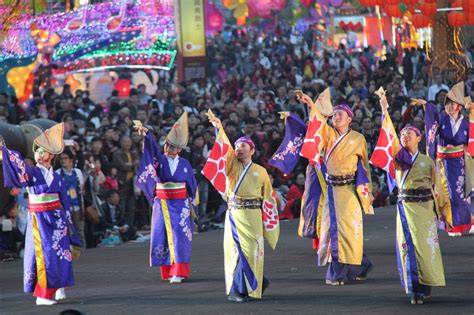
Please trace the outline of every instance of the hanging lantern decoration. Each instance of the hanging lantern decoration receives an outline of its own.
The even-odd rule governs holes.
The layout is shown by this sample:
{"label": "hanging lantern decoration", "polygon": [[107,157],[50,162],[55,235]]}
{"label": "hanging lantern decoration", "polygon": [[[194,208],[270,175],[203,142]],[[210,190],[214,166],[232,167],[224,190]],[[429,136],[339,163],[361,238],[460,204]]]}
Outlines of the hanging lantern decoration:
{"label": "hanging lantern decoration", "polygon": [[412,5],[414,5],[418,3],[420,1],[416,0],[403,0],[403,4],[404,3],[409,6]]}
{"label": "hanging lantern decoration", "polygon": [[422,13],[424,15],[429,17],[435,15],[437,11],[437,4],[435,3],[429,3],[425,2],[420,5],[420,10]]}
{"label": "hanging lantern decoration", "polygon": [[117,90],[119,95],[119,97],[128,97],[130,92],[130,88],[131,82],[129,79],[118,79],[115,85],[115,90]]}
{"label": "hanging lantern decoration", "polygon": [[385,0],[375,0],[376,5],[381,6],[385,4]]}
{"label": "hanging lantern decoration", "polygon": [[425,3],[437,3],[437,0],[425,0]]}
{"label": "hanging lantern decoration", "polygon": [[465,24],[470,25],[474,25],[474,12],[470,12],[465,14]]}
{"label": "hanging lantern decoration", "polygon": [[222,14],[213,4],[206,0],[205,3],[205,8],[206,22],[205,20],[206,28],[206,33],[212,33],[217,32],[222,30],[224,25],[224,18]]}
{"label": "hanging lantern decoration", "polygon": [[463,0],[458,2],[461,2],[461,6],[463,9],[465,13],[467,13],[474,12],[474,0]]}
{"label": "hanging lantern decoration", "polygon": [[401,18],[403,15],[398,5],[388,5],[383,8],[388,16],[397,18]]}
{"label": "hanging lantern decoration", "polygon": [[398,0],[387,0],[383,2],[386,4],[391,5],[395,5],[399,4],[400,1]]}
{"label": "hanging lantern decoration", "polygon": [[465,17],[464,13],[455,11],[451,11],[453,12],[449,12],[447,17],[448,19],[448,24],[454,27],[459,27],[465,24]]}
{"label": "hanging lantern decoration", "polygon": [[412,25],[416,28],[424,28],[429,26],[431,22],[431,19],[421,14],[414,14],[412,18]]}
{"label": "hanging lantern decoration", "polygon": [[367,7],[369,7],[377,5],[376,0],[360,0],[360,5]]}

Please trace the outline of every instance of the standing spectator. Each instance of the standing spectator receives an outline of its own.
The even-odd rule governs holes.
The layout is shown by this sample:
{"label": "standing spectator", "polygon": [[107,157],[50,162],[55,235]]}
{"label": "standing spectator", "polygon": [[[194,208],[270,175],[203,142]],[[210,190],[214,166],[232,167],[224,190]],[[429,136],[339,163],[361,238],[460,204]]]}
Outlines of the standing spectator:
{"label": "standing spectator", "polygon": [[123,242],[130,241],[136,237],[136,229],[132,226],[130,226],[127,222],[125,213],[121,205],[119,192],[115,190],[109,190],[106,196],[106,202],[102,203],[101,209],[103,214],[100,218],[100,220],[96,230],[101,231],[106,235],[107,230],[111,230],[119,233]]}
{"label": "standing spectator", "polygon": [[449,87],[445,84],[443,83],[443,79],[441,74],[437,74],[435,75],[434,76],[434,83],[429,87],[428,94],[428,101],[433,102],[431,101],[436,101],[436,95],[442,90],[448,91]]}
{"label": "standing spectator", "polygon": [[117,176],[119,182],[120,204],[121,208],[125,211],[125,216],[126,220],[130,226],[134,226],[135,208],[135,199],[134,184],[133,180],[139,160],[135,152],[131,151],[132,145],[132,139],[128,136],[123,136],[120,141],[120,149],[113,154],[113,162],[116,166],[118,171]]}
{"label": "standing spectator", "polygon": [[61,153],[60,158],[61,168],[56,171],[63,179],[69,201],[73,222],[82,245],[84,248],[86,245],[84,227],[85,229],[83,200],[84,178],[81,170],[74,168],[75,156],[70,148],[67,148]]}

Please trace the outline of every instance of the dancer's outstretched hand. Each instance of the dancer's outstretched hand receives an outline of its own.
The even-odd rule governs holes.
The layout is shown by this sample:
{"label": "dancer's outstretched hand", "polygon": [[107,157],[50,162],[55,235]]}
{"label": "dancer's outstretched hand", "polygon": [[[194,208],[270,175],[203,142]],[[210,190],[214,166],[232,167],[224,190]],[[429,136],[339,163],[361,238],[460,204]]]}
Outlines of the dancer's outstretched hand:
{"label": "dancer's outstretched hand", "polygon": [[301,94],[300,96],[297,96],[297,99],[304,104],[306,104],[309,108],[313,108],[314,104],[315,105],[313,101],[310,96],[309,96],[305,94]]}
{"label": "dancer's outstretched hand", "polygon": [[410,104],[410,105],[415,106],[423,106],[427,104],[427,101],[422,99],[418,99],[412,98]]}
{"label": "dancer's outstretched hand", "polygon": [[219,129],[222,128],[222,123],[220,119],[214,115],[214,113],[209,109],[206,115],[208,116],[209,121],[214,127]]}
{"label": "dancer's outstretched hand", "polygon": [[148,129],[145,127],[143,125],[140,120],[133,120],[134,125],[134,129],[137,130],[139,135],[146,136]]}

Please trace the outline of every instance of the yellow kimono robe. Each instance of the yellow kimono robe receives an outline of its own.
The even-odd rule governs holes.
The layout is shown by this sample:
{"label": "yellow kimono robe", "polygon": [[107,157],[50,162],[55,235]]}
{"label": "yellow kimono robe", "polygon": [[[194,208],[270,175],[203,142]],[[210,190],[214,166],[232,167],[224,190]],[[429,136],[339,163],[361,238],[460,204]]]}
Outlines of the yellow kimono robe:
{"label": "yellow kimono robe", "polygon": [[410,169],[404,172],[396,165],[396,178],[399,189],[424,189],[433,191],[434,200],[423,202],[414,202],[398,201],[396,236],[397,240],[397,261],[402,285],[407,293],[412,293],[412,283],[417,281],[421,284],[432,286],[444,286],[445,282],[443,265],[437,231],[437,220],[449,207],[447,196],[440,185],[440,179],[435,164],[431,158],[425,155],[419,154]]}
{"label": "yellow kimono robe", "polygon": [[[367,214],[373,214],[373,210],[368,197],[363,200],[359,197],[355,185],[328,187],[328,194],[325,194],[320,229],[320,246],[318,251],[319,265],[324,265],[337,253],[338,263],[361,265],[363,253],[363,230],[362,209]],[[369,182],[367,194],[371,193],[370,171],[367,153],[367,144],[362,134],[349,130],[347,134],[341,135],[333,128],[329,126],[321,114],[315,113],[323,123],[318,133],[321,138],[324,155],[324,162],[327,169],[327,174],[335,176],[352,175],[356,173],[359,160],[361,161],[366,171]],[[329,204],[331,197],[334,202],[336,224],[331,222]],[[331,240],[337,239],[336,244],[331,244]],[[329,193],[332,189],[333,197]],[[334,228],[330,229],[332,224]]]}
{"label": "yellow kimono robe", "polygon": [[[276,202],[272,194],[272,185],[266,169],[259,165],[253,163],[242,181],[237,193],[236,197],[240,199],[258,199],[262,201],[262,208],[248,209],[238,209],[229,207],[226,216],[224,235],[224,246],[226,291],[229,295],[233,282],[234,274],[239,256],[236,243],[233,238],[233,234],[229,214],[231,211],[236,228],[241,248],[255,276],[258,286],[253,291],[247,282],[246,286],[250,297],[255,298],[261,298],[262,294],[263,273],[264,263],[264,239],[267,240],[272,249],[275,249],[279,236],[279,227],[278,214]],[[227,188],[226,195],[228,200],[233,196],[237,182],[244,170],[244,166],[239,162],[235,156],[234,150],[230,146],[227,156],[226,166],[227,184]]]}

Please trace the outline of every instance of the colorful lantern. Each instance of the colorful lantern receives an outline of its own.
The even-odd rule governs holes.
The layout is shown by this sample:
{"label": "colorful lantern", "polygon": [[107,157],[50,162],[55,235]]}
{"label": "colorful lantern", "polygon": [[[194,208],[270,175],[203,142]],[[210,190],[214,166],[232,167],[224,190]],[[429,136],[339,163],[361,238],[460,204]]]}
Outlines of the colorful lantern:
{"label": "colorful lantern", "polygon": [[412,23],[415,28],[423,28],[428,27],[431,22],[431,19],[421,14],[414,14],[412,18]]}
{"label": "colorful lantern", "polygon": [[428,17],[433,15],[436,14],[437,10],[437,4],[435,3],[429,3],[425,2],[427,3],[422,3],[420,6],[420,10],[425,16],[429,16]]}
{"label": "colorful lantern", "polygon": [[119,97],[128,97],[130,92],[130,89],[131,81],[127,79],[118,79],[115,85],[115,89],[118,91]]}
{"label": "colorful lantern", "polygon": [[474,12],[470,12],[465,14],[465,20],[466,24],[470,25],[474,25]]}
{"label": "colorful lantern", "polygon": [[384,7],[384,9],[387,15],[393,17],[397,18],[401,18],[403,15],[398,5],[388,5]]}
{"label": "colorful lantern", "polygon": [[474,12],[474,0],[462,0],[462,1],[461,5],[465,13],[467,13]]}
{"label": "colorful lantern", "polygon": [[465,24],[466,22],[465,16],[464,13],[455,11],[451,11],[453,12],[449,12],[447,17],[448,19],[448,24],[454,27],[459,27]]}
{"label": "colorful lantern", "polygon": [[360,5],[368,7],[370,6],[374,6],[377,5],[376,0],[360,0]]}

